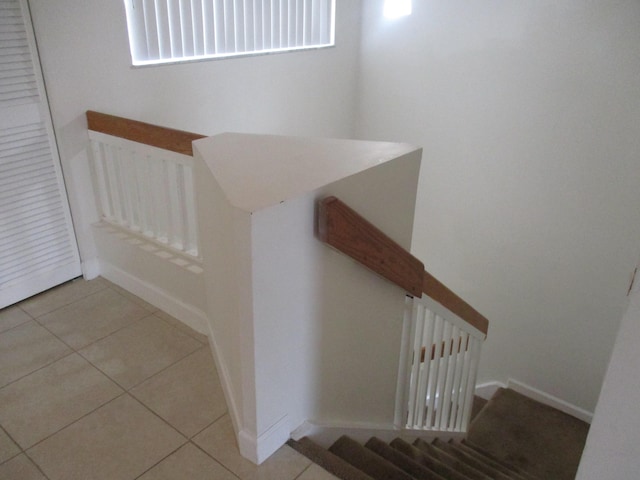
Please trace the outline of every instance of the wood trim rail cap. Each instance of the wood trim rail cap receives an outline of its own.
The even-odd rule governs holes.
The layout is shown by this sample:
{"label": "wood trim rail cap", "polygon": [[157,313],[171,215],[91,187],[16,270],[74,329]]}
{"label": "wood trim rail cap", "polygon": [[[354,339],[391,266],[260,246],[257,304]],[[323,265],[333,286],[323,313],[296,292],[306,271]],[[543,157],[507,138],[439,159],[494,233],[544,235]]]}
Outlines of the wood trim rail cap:
{"label": "wood trim rail cap", "polygon": [[125,118],[87,110],[86,114],[89,130],[106,134],[186,155],[193,156],[192,142],[206,136],[202,135],[155,125]]}
{"label": "wood trim rail cap", "polygon": [[489,320],[482,315],[437,279],[425,270],[424,275],[423,292],[432,299],[439,303],[477,329],[487,336]]}
{"label": "wood trim rail cap", "polygon": [[488,331],[488,320],[456,294],[425,270],[422,262],[337,198],[332,196],[321,200],[318,207],[318,236],[324,242],[361,263],[366,267],[402,288],[411,295],[421,297],[423,293],[486,335]]}
{"label": "wood trim rail cap", "polygon": [[318,223],[318,233],[321,240],[356,260],[371,270],[404,289],[409,294],[420,297],[422,292],[424,266],[420,261],[352,209],[335,197],[328,197],[319,202]]}

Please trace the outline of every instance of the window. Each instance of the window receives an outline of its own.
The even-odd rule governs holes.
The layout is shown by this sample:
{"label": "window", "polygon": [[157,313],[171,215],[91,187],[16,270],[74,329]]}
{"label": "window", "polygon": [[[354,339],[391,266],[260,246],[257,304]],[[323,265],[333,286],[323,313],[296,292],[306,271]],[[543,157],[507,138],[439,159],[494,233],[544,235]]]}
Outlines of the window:
{"label": "window", "polygon": [[334,42],[334,28],[335,0],[125,0],[132,59],[134,65],[144,65],[285,51],[333,46]]}
{"label": "window", "polygon": [[385,0],[384,5],[384,13],[385,17],[393,19],[411,15],[412,11],[412,0]]}

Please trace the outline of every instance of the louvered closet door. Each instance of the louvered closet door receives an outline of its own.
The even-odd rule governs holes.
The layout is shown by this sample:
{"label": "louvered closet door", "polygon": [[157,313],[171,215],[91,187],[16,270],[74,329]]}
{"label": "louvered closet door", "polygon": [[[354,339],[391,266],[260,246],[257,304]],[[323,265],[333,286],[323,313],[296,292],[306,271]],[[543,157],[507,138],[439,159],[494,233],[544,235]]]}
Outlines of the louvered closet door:
{"label": "louvered closet door", "polygon": [[0,0],[0,308],[4,307],[80,275],[80,263],[58,159],[37,54],[26,0]]}

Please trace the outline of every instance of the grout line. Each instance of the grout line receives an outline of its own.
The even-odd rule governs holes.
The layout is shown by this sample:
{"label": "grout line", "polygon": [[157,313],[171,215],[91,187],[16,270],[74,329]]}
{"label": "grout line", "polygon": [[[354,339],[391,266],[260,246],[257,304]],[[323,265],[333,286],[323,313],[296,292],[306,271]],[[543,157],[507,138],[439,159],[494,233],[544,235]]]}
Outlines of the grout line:
{"label": "grout line", "polygon": [[294,480],[296,480],[300,478],[305,472],[311,468],[314,463],[312,462],[297,476],[296,476]]}
{"label": "grout line", "polygon": [[6,333],[10,332],[13,330],[23,326],[33,321],[36,325],[40,326],[40,325],[35,319],[31,319],[24,322],[20,323],[0,332],[0,337]]}
{"label": "grout line", "polygon": [[[189,442],[191,444],[196,448],[213,460],[219,465],[232,474],[232,475],[237,478],[241,478],[237,475],[224,464],[220,460],[216,459],[213,455],[210,454],[191,439]],[[215,423],[214,421],[212,424]]]}
{"label": "grout line", "polygon": [[[128,392],[150,379],[170,368],[205,347],[203,344],[194,350],[179,358],[173,362],[147,377],[128,387],[124,386],[115,379],[105,372],[97,365],[92,362],[89,358],[85,357],[81,351],[96,343],[101,340],[103,340],[119,332],[125,328],[131,327],[133,325],[129,325],[111,334],[76,351],[75,352],[104,375],[126,392]],[[139,320],[141,321],[153,315],[149,315]]]}
{"label": "grout line", "polygon": [[8,386],[13,384],[43,369],[48,367],[61,360],[75,353],[75,351],[70,351],[59,357],[58,357],[43,365],[42,365],[34,370],[27,373],[18,378],[15,379],[1,386],[0,389],[1,390]]}
{"label": "grout line", "polygon": [[187,442],[185,442],[162,458],[157,462],[152,465],[137,476],[133,479],[135,480],[139,479],[141,477],[161,463],[165,460],[167,459],[185,446],[189,443],[187,439]]}
{"label": "grout line", "polygon": [[145,310],[147,314],[137,319],[133,320],[128,324],[121,327],[116,330],[105,335],[99,338],[94,340],[89,343],[78,348],[71,345],[61,337],[54,332],[44,324],[40,322],[36,319],[34,319],[40,326],[44,328],[50,333],[63,343],[69,348],[78,353],[83,349],[88,347],[118,332],[133,325],[146,318],[153,315]]}
{"label": "grout line", "polygon": [[49,477],[44,471],[41,467],[33,458],[29,456],[27,452],[25,450],[24,454],[27,459],[32,463],[43,476],[46,480],[49,480]]}
{"label": "grout line", "polygon": [[[108,288],[140,307],[153,314],[161,310],[132,293],[127,291],[121,287],[105,279],[105,281],[109,283]],[[151,306],[154,310],[150,310],[147,306]],[[123,291],[127,292],[129,295],[123,293]],[[130,295],[136,298],[135,299],[129,296]],[[139,302],[135,300],[137,299],[141,300]],[[146,305],[140,303],[144,302]]]}
{"label": "grout line", "polygon": [[18,456],[23,453],[25,453],[25,451],[22,447],[11,435],[2,425],[0,425],[0,429],[15,445],[19,450],[16,454],[8,458],[4,461],[0,462],[0,466],[1,465]]}
{"label": "grout line", "polygon": [[22,307],[21,309],[20,303],[16,304],[15,303],[15,308],[16,307],[21,311],[27,315],[30,319],[35,320],[35,317],[30,314],[25,310]]}
{"label": "grout line", "polygon": [[202,432],[210,427],[223,417],[228,414],[228,408],[226,408],[224,413],[219,416],[212,421],[203,428],[198,431],[190,437],[190,440],[192,440],[197,436],[201,434]]}
{"label": "grout line", "polygon": [[[194,330],[190,327],[179,320],[175,318],[175,321],[180,322],[181,326],[176,326],[171,322],[157,315],[158,312],[161,312],[171,317],[169,314],[159,309],[153,314],[158,318],[179,332],[192,338],[200,343],[204,345],[208,345],[208,335],[207,338],[207,343],[202,343],[204,342],[195,336],[198,335],[205,335]],[[185,331],[181,328],[183,327],[189,330]],[[193,331],[193,334],[188,331]]]}
{"label": "grout line", "polygon": [[186,440],[186,444],[189,440],[188,436],[184,434],[176,427],[171,424],[157,413],[132,394],[128,392],[126,392],[128,395],[152,414],[170,427]]}
{"label": "grout line", "polygon": [[25,453],[57,434],[65,430],[86,417],[92,414],[101,408],[123,396],[128,393],[124,391],[97,407],[90,411],[68,424],[62,427],[56,431],[41,439],[26,449]]}
{"label": "grout line", "polygon": [[131,387],[127,389],[124,387],[127,392],[131,392],[135,388],[148,381],[160,374],[171,368],[181,362],[185,360],[192,355],[200,351],[205,346],[200,346],[195,350],[178,359],[174,362],[166,366],[160,370],[154,373],[148,377],[131,386]]}
{"label": "grout line", "polygon": [[[28,320],[0,334],[0,335],[13,329],[31,322],[35,325],[41,327],[69,349],[65,354],[4,385],[0,389],[19,381],[72,355],[76,354],[111,382],[122,390],[118,394],[50,434],[25,449],[9,435],[4,428],[0,427],[17,447],[20,452],[1,463],[3,464],[22,454],[35,465],[45,478],[49,479],[40,466],[31,458],[27,452],[88,416],[93,414],[98,410],[126,395],[133,399],[149,412],[180,435],[185,441],[177,448],[137,477],[138,478],[186,445],[191,444],[229,472],[235,478],[239,478],[236,474],[194,442],[193,438],[212,426],[228,414],[228,407],[225,402],[226,411],[194,434],[188,437],[131,393],[133,389],[159,375],[172,367],[205,349],[210,352],[210,343],[204,343],[196,336],[199,332],[190,333],[191,329],[185,325],[186,330],[155,314],[163,310],[150,311],[122,293],[111,287],[107,279],[102,279],[105,286],[96,291],[76,299],[37,317],[33,316],[18,306],[29,318]],[[83,355],[80,351],[120,331],[130,327],[152,315],[168,326],[173,327],[171,331],[189,337],[198,343],[197,347],[150,376],[127,389],[121,385]],[[145,311],[145,315],[132,321],[118,329],[77,349],[66,342],[38,319],[99,293],[103,292],[108,288]],[[215,370],[215,363],[211,360]]]}
{"label": "grout line", "polygon": [[[47,315],[70,305],[84,299],[94,295],[108,288],[108,285],[104,285],[103,287],[93,292],[83,295],[80,297],[70,301],[51,310],[36,316],[30,314],[26,311],[24,311],[37,321],[37,318]],[[77,277],[77,278],[56,286],[43,292],[37,294],[29,298],[33,298],[35,297],[57,289],[61,290],[66,286],[76,281],[76,280],[81,281],[90,282],[84,279],[80,280],[77,280],[82,277]],[[28,301],[28,299],[21,301],[17,305],[19,306],[24,303]]]}

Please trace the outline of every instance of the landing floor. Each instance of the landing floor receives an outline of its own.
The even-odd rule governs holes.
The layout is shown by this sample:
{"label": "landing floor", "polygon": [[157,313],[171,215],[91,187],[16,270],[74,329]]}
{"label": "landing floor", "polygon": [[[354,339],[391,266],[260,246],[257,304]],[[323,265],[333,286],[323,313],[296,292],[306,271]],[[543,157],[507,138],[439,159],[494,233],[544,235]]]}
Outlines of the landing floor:
{"label": "landing floor", "polygon": [[286,445],[258,468],[239,455],[225,401],[206,337],[190,329],[172,317],[100,277],[93,281],[75,280],[13,306],[0,310],[0,480],[86,480],[183,479],[250,480],[329,480],[334,478]]}

